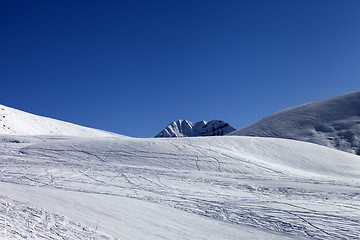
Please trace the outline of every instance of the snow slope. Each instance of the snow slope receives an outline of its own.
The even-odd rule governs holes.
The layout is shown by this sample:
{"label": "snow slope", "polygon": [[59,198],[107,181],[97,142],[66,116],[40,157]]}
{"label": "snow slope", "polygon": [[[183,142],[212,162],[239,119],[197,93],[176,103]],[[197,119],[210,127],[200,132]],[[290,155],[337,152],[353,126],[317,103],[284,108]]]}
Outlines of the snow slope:
{"label": "snow slope", "polygon": [[235,130],[234,128],[229,125],[229,124],[219,120],[213,120],[208,122],[204,121],[200,121],[195,123],[185,120],[178,120],[170,124],[162,131],[155,137],[186,137],[209,136],[220,136],[225,135]]}
{"label": "snow slope", "polygon": [[28,113],[2,105],[0,105],[0,134],[19,135],[60,135],[86,137],[109,137],[120,136],[120,135],[100,130],[85,127],[61,121],[49,118],[43,117]]}
{"label": "snow slope", "polygon": [[273,137],[292,139],[303,141],[311,142],[352,153],[360,155],[360,91],[342,95],[327,99],[310,103],[287,109],[269,116],[259,121],[248,126],[230,133],[229,135],[248,136]]}
{"label": "snow slope", "polygon": [[360,239],[360,157],[355,155],[310,143],[282,139],[228,136],[218,137],[137,139],[133,138],[88,138],[45,136],[35,137],[2,135],[0,145],[0,238],[7,239],[32,238],[41,239],[304,239]]}

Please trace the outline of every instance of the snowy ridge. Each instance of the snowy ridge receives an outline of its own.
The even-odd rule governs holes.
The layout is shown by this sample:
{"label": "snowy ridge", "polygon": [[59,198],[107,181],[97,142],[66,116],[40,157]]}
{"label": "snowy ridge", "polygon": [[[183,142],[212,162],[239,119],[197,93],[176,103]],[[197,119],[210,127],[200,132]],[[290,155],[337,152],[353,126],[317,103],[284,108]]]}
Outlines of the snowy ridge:
{"label": "snowy ridge", "polygon": [[170,124],[162,131],[154,137],[186,137],[209,136],[220,136],[225,135],[235,130],[234,128],[229,125],[229,124],[219,120],[213,120],[208,122],[204,121],[200,121],[195,123],[185,120],[178,120]]}
{"label": "snowy ridge", "polygon": [[12,108],[0,105],[0,134],[19,135],[62,135],[67,136],[90,137],[106,137],[122,136],[120,135],[104,131],[81,126],[57,120],[28,113]]}
{"label": "snowy ridge", "polygon": [[271,137],[284,138],[310,142],[352,153],[360,155],[360,91],[342,95],[314,102],[287,109],[269,116],[259,121],[248,126],[230,133],[229,135],[248,136]]}

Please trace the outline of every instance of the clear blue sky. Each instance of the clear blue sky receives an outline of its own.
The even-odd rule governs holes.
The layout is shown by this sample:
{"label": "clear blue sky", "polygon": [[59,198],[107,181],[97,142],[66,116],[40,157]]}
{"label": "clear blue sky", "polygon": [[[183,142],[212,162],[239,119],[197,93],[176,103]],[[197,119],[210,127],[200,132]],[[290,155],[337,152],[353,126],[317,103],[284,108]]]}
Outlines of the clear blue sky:
{"label": "clear blue sky", "polygon": [[5,0],[0,2],[0,73],[1,85],[0,104],[9,106],[40,115],[136,137],[153,137],[171,122],[180,119],[194,121],[218,119],[228,122],[236,128],[242,127],[277,111],[300,104],[344,93],[360,90],[360,0],[320,0],[208,1],[185,0],[143,1],[29,1]]}

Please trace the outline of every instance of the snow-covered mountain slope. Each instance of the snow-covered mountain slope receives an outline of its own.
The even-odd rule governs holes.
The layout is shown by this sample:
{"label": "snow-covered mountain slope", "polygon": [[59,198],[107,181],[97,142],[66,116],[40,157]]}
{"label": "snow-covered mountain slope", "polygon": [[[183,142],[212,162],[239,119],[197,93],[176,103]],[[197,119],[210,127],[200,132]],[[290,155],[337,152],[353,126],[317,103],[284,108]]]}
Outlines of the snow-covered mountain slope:
{"label": "snow-covered mountain slope", "polygon": [[248,126],[230,133],[229,135],[248,136],[273,137],[292,139],[303,141],[311,142],[345,151],[351,153],[360,154],[360,91],[330,98],[298,106],[276,113]]}
{"label": "snow-covered mountain slope", "polygon": [[360,157],[355,155],[314,144],[283,139],[229,136],[219,137],[137,139],[133,138],[85,138],[45,136],[35,137],[2,135],[0,140],[0,239],[19,239],[23,238],[48,239],[304,239],[360,239]]}
{"label": "snow-covered mountain slope", "polygon": [[200,121],[195,123],[185,120],[178,120],[170,124],[162,131],[155,137],[186,137],[209,136],[220,136],[225,135],[235,130],[234,128],[229,125],[229,124],[219,120],[213,120],[208,122],[206,121]]}
{"label": "snow-covered mountain slope", "polygon": [[91,137],[105,137],[122,136],[120,135],[104,131],[81,126],[57,120],[28,113],[12,108],[0,105],[0,134],[19,135],[64,135],[68,136]]}

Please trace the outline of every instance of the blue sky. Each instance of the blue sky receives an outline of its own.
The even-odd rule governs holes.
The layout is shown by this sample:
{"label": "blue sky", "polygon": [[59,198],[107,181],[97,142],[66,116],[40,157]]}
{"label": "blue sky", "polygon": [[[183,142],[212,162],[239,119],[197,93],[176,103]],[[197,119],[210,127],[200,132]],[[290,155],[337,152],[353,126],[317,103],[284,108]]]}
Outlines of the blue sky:
{"label": "blue sky", "polygon": [[180,119],[194,121],[218,119],[228,122],[236,128],[245,126],[279,110],[344,93],[360,90],[360,1],[305,0],[261,1],[196,1],[192,0],[142,1],[14,1],[0,2],[0,73],[1,85],[0,104],[40,115],[136,137],[153,137],[171,122]]}

